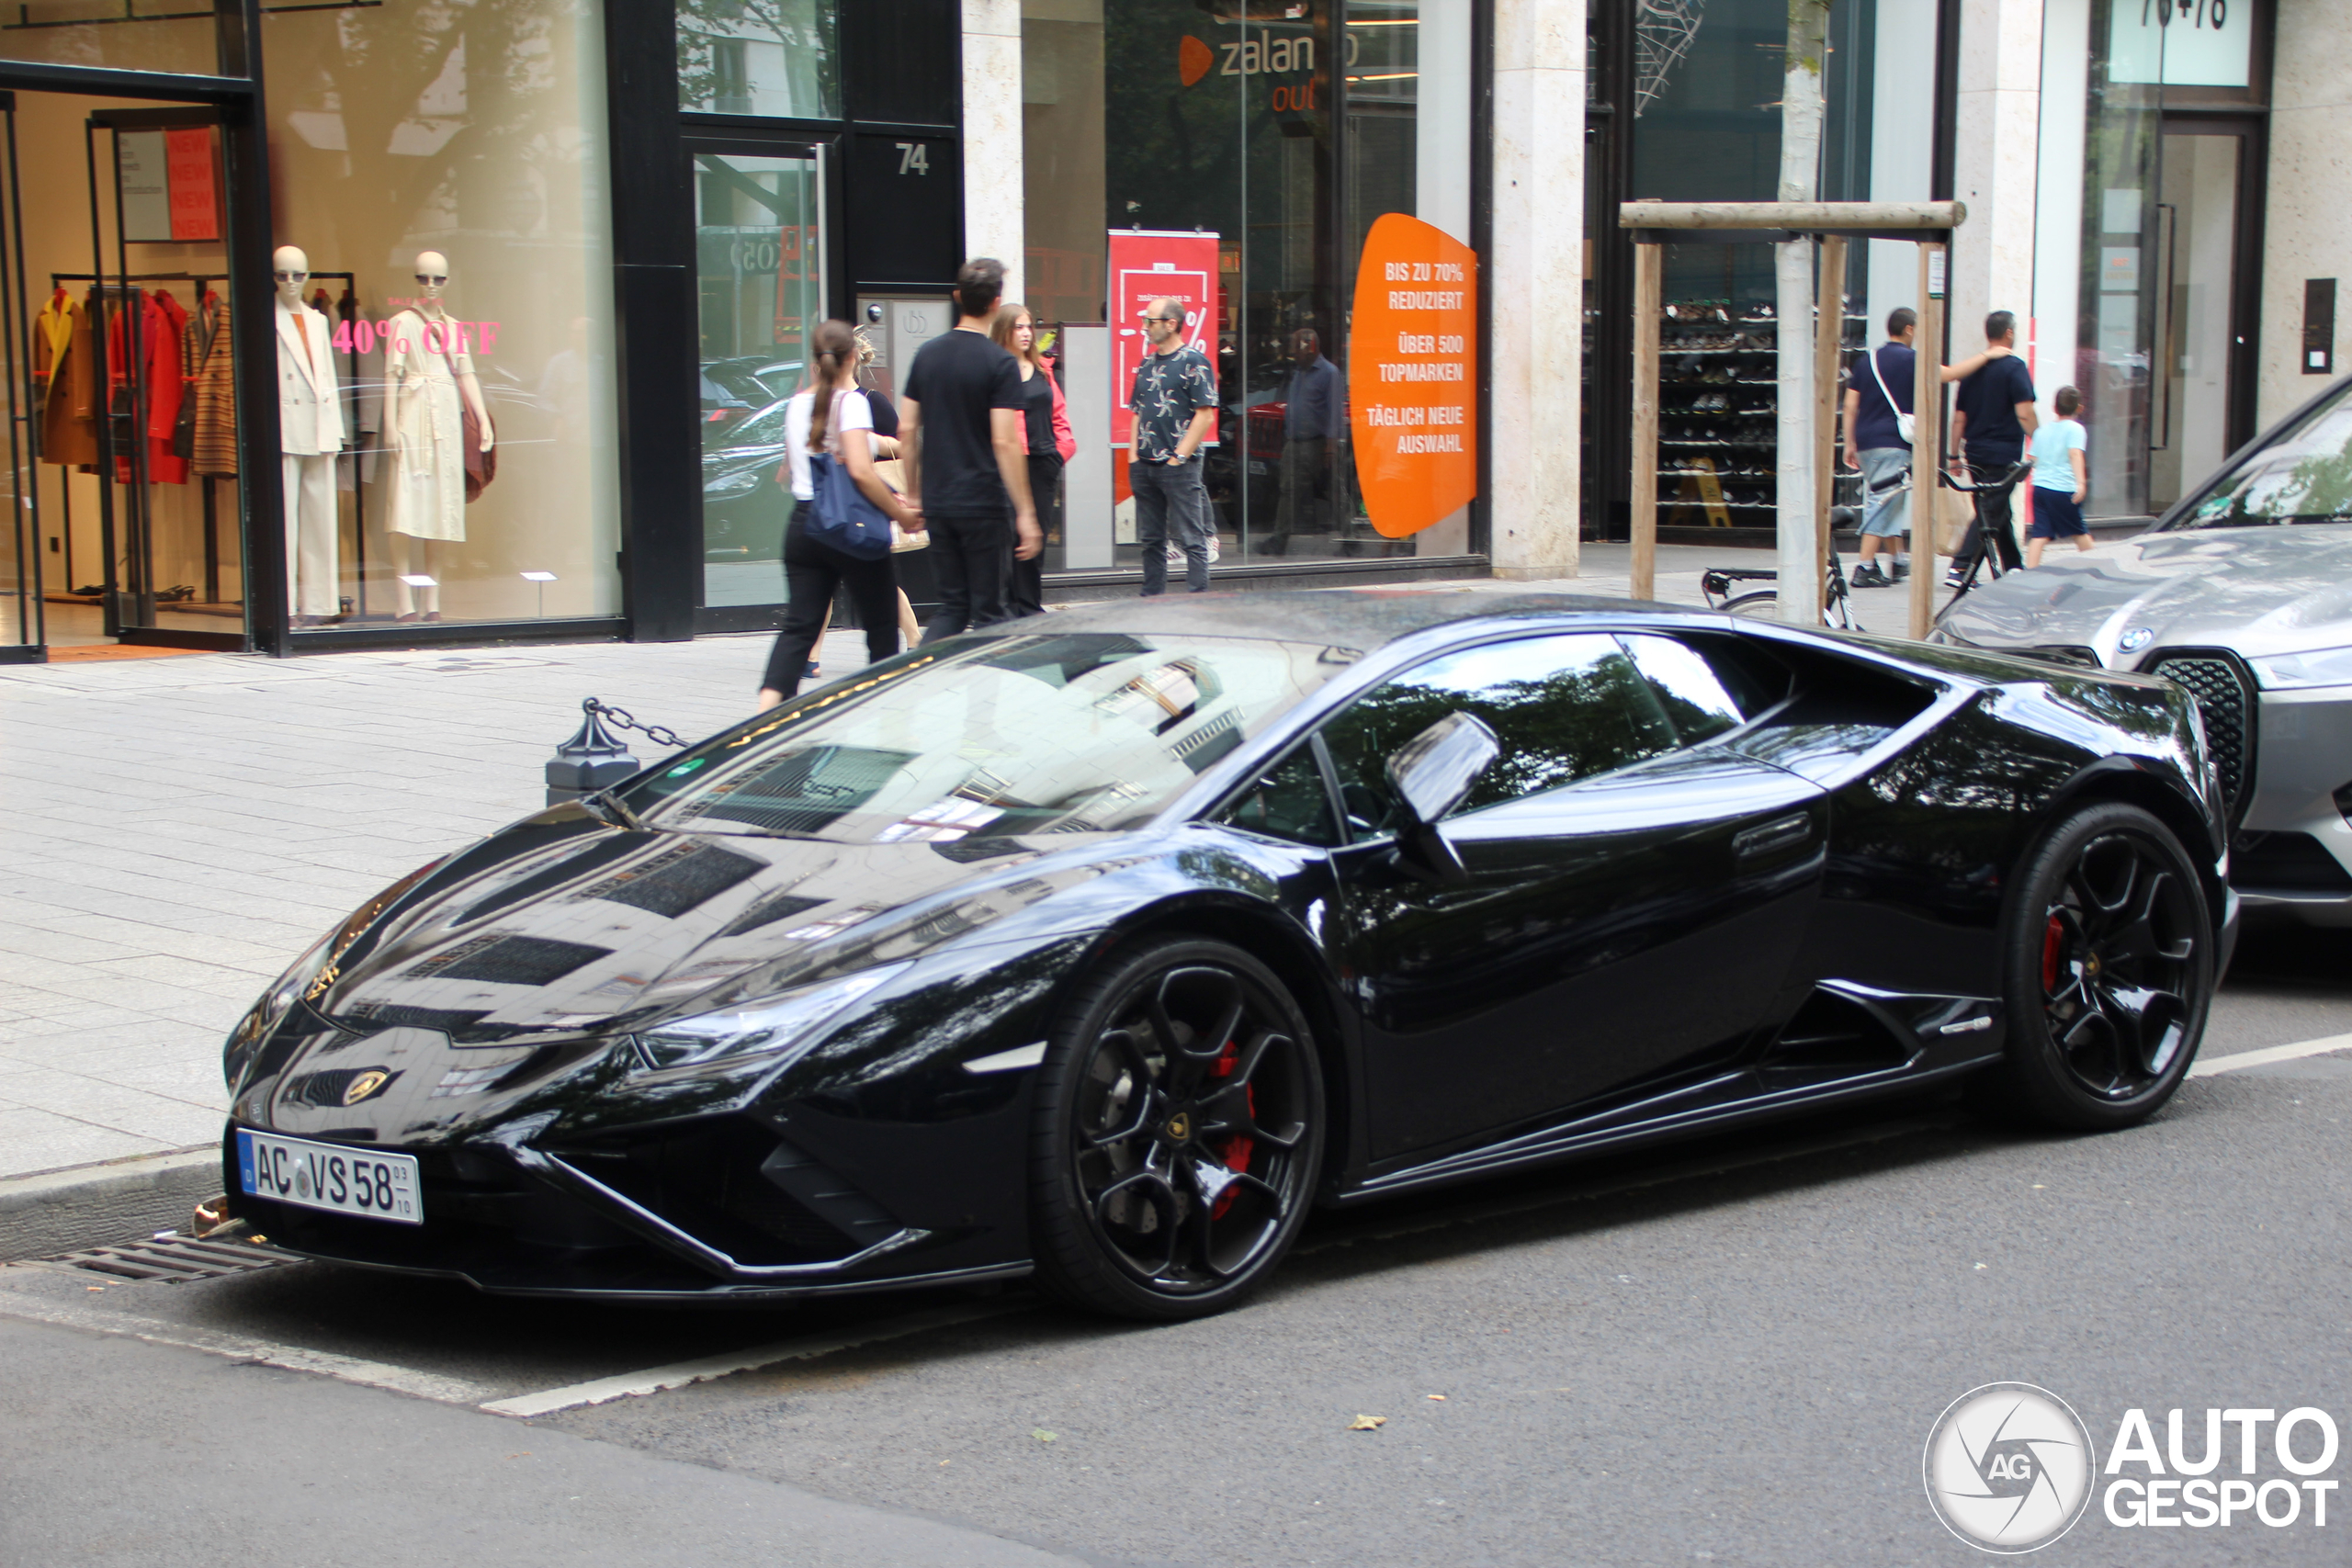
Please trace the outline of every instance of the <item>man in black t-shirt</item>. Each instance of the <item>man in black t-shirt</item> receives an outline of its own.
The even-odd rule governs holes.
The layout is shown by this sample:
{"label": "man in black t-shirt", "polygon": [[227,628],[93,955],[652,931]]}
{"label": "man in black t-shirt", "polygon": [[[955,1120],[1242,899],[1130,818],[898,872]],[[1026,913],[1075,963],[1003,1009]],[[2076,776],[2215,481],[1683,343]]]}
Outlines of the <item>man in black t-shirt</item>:
{"label": "man in black t-shirt", "polygon": [[[1961,474],[1964,452],[1966,476],[1980,486],[1998,482],[2018,463],[2037,423],[2034,388],[2022,358],[2012,354],[1991,360],[1962,381],[1956,394],[1951,436],[1951,468]],[[1987,491],[1977,500],[1977,519],[1954,560],[1947,581],[1957,586],[1983,549],[1983,535],[1989,529],[2006,570],[2023,566],[2011,519],[2011,490]],[[1989,346],[2014,350],[2015,316],[2003,310],[1987,316],[1984,333]]]}
{"label": "man in black t-shirt", "polygon": [[974,258],[960,267],[955,291],[958,317],[955,330],[931,340],[917,353],[902,389],[899,412],[909,504],[920,507],[933,540],[930,552],[941,604],[924,631],[924,643],[1010,618],[1005,593],[1010,558],[1033,559],[1044,547],[1028,484],[1021,376],[1014,356],[989,340],[989,328],[1002,292],[1003,266],[993,258]]}

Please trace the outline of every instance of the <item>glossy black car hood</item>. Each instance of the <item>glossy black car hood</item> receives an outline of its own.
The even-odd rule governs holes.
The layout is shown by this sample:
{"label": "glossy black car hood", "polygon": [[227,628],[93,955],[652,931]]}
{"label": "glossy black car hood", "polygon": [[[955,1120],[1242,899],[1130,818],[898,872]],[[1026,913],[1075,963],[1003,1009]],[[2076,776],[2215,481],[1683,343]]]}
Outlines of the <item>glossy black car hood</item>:
{"label": "glossy black car hood", "polygon": [[435,1028],[458,1045],[494,1046],[627,1030],[661,1019],[759,998],[818,978],[918,955],[1036,904],[1062,887],[1100,874],[1111,835],[1055,843],[1051,856],[1019,840],[863,845],[776,837],[634,831],[596,823],[573,807],[534,821],[571,831],[510,830],[467,857],[490,863],[426,890],[372,932],[315,1006],[345,1030],[396,1025]]}

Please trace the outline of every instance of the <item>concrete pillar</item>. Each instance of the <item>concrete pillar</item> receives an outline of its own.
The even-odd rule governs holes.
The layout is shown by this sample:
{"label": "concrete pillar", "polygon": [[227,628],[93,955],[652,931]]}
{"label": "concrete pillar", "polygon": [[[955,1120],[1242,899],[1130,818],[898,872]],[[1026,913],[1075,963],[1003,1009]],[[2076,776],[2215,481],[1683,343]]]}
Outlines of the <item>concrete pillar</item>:
{"label": "concrete pillar", "polygon": [[1952,358],[1965,357],[1983,347],[1983,319],[1993,310],[2012,310],[2019,318],[2019,350],[2025,351],[2034,297],[2034,255],[2043,0],[1965,0],[1962,17],[1953,194],[1967,206],[1968,220],[1955,232],[1949,296]]}
{"label": "concrete pillar", "polygon": [[[1585,8],[1551,0],[1495,0],[1493,234],[1483,283],[1491,304],[1491,420],[1487,438],[1491,457],[1491,558],[1496,577],[1524,581],[1577,574],[1582,435],[1580,429],[1584,231]],[[1598,455],[1596,461],[1623,462],[1623,453]]]}
{"label": "concrete pillar", "polygon": [[2352,370],[2352,211],[2340,197],[2352,181],[2352,41],[2337,0],[2280,0],[2277,19],[2259,320],[2257,424],[2266,427],[2330,384],[2333,378],[2305,374],[2301,355],[2306,279],[2338,278],[2335,335],[2332,349],[2335,378]]}
{"label": "concrete pillar", "polygon": [[961,0],[964,146],[965,256],[996,256],[1006,266],[1005,299],[1024,300],[1023,140],[1020,0]]}

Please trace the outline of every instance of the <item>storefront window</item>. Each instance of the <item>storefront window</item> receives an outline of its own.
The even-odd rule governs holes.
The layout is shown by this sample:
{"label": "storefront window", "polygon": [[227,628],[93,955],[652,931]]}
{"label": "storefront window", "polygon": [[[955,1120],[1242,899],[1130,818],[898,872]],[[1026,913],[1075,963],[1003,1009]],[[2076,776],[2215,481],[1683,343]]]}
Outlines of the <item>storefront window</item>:
{"label": "storefront window", "polygon": [[604,62],[597,10],[585,0],[509,0],[455,8],[428,0],[390,0],[379,7],[265,12],[277,245],[299,247],[311,277],[300,289],[304,310],[278,304],[280,369],[325,352],[335,393],[333,418],[291,393],[281,398],[294,615],[349,626],[436,620],[522,620],[619,613]]}
{"label": "storefront window", "polygon": [[[1666,525],[1770,528],[1777,518],[1778,342],[1774,247],[1759,243],[1687,243],[1664,247],[1658,518]],[[1641,53],[1633,144],[1633,196],[1669,201],[1771,201],[1778,197],[1787,9],[1779,0],[1717,0],[1702,11],[1690,6],[1671,32],[1672,49],[1654,41]],[[1927,190],[1893,188],[1871,176],[1876,7],[1867,0],[1832,12],[1819,197],[1824,200],[1924,199]],[[1869,247],[1857,244],[1849,251],[1844,341],[1857,350],[1866,342],[1864,301],[1871,301]],[[1840,474],[1833,499],[1841,504],[1860,501],[1860,477]],[[1931,102],[1932,48],[1911,66]],[[1811,321],[1798,324],[1810,342]]]}
{"label": "storefront window", "polygon": [[[1423,220],[1461,246],[1469,237],[1471,80],[1469,0],[1238,0],[1202,7],[1167,0],[1023,0],[1029,291],[1040,314],[1075,328],[1134,333],[1138,326],[1105,292],[1106,230],[1135,230],[1215,237],[1213,360],[1221,400],[1216,442],[1204,465],[1225,569],[1272,559],[1455,554],[1469,547],[1466,505],[1402,537],[1381,533],[1366,506],[1351,426],[1351,313],[1358,260],[1378,218],[1393,212]],[[1070,565],[1138,564],[1122,455],[1099,494],[1081,494],[1074,479],[1066,508]],[[1127,391],[1093,366],[1116,363],[1109,353],[1071,357],[1106,385],[1070,384],[1073,406],[1123,404]],[[1086,542],[1098,528],[1116,548],[1091,558]]]}
{"label": "storefront window", "polygon": [[838,115],[836,11],[832,0],[677,0],[677,15],[681,109],[729,115],[814,118]]}
{"label": "storefront window", "polygon": [[2156,312],[2154,267],[2161,202],[2157,189],[2165,29],[2143,28],[2141,5],[2095,0],[2090,24],[2087,107],[2085,129],[2078,320],[2073,382],[2084,394],[2083,420],[2088,432],[2089,513],[2095,516],[2141,515],[2149,509],[2153,348]]}
{"label": "storefront window", "polygon": [[67,65],[207,75],[219,73],[219,50],[213,12],[174,0],[19,0],[0,19],[0,58]]}

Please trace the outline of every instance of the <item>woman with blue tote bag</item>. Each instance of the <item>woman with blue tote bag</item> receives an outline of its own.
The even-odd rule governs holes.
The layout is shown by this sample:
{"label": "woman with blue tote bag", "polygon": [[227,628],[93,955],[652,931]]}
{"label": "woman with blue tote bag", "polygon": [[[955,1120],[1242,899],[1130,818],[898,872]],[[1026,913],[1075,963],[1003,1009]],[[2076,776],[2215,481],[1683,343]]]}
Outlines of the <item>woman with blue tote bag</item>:
{"label": "woman with blue tote bag", "polygon": [[813,332],[814,383],[790,399],[786,416],[788,457],[777,479],[791,485],[796,502],[785,536],[783,557],[789,601],[759,694],[758,707],[764,710],[795,696],[838,586],[846,586],[866,639],[869,661],[880,661],[899,650],[897,598],[889,549],[891,522],[911,532],[923,529],[922,514],[897,496],[876,471],[871,443],[872,417],[865,394],[855,388],[856,344],[849,323],[829,319]]}

